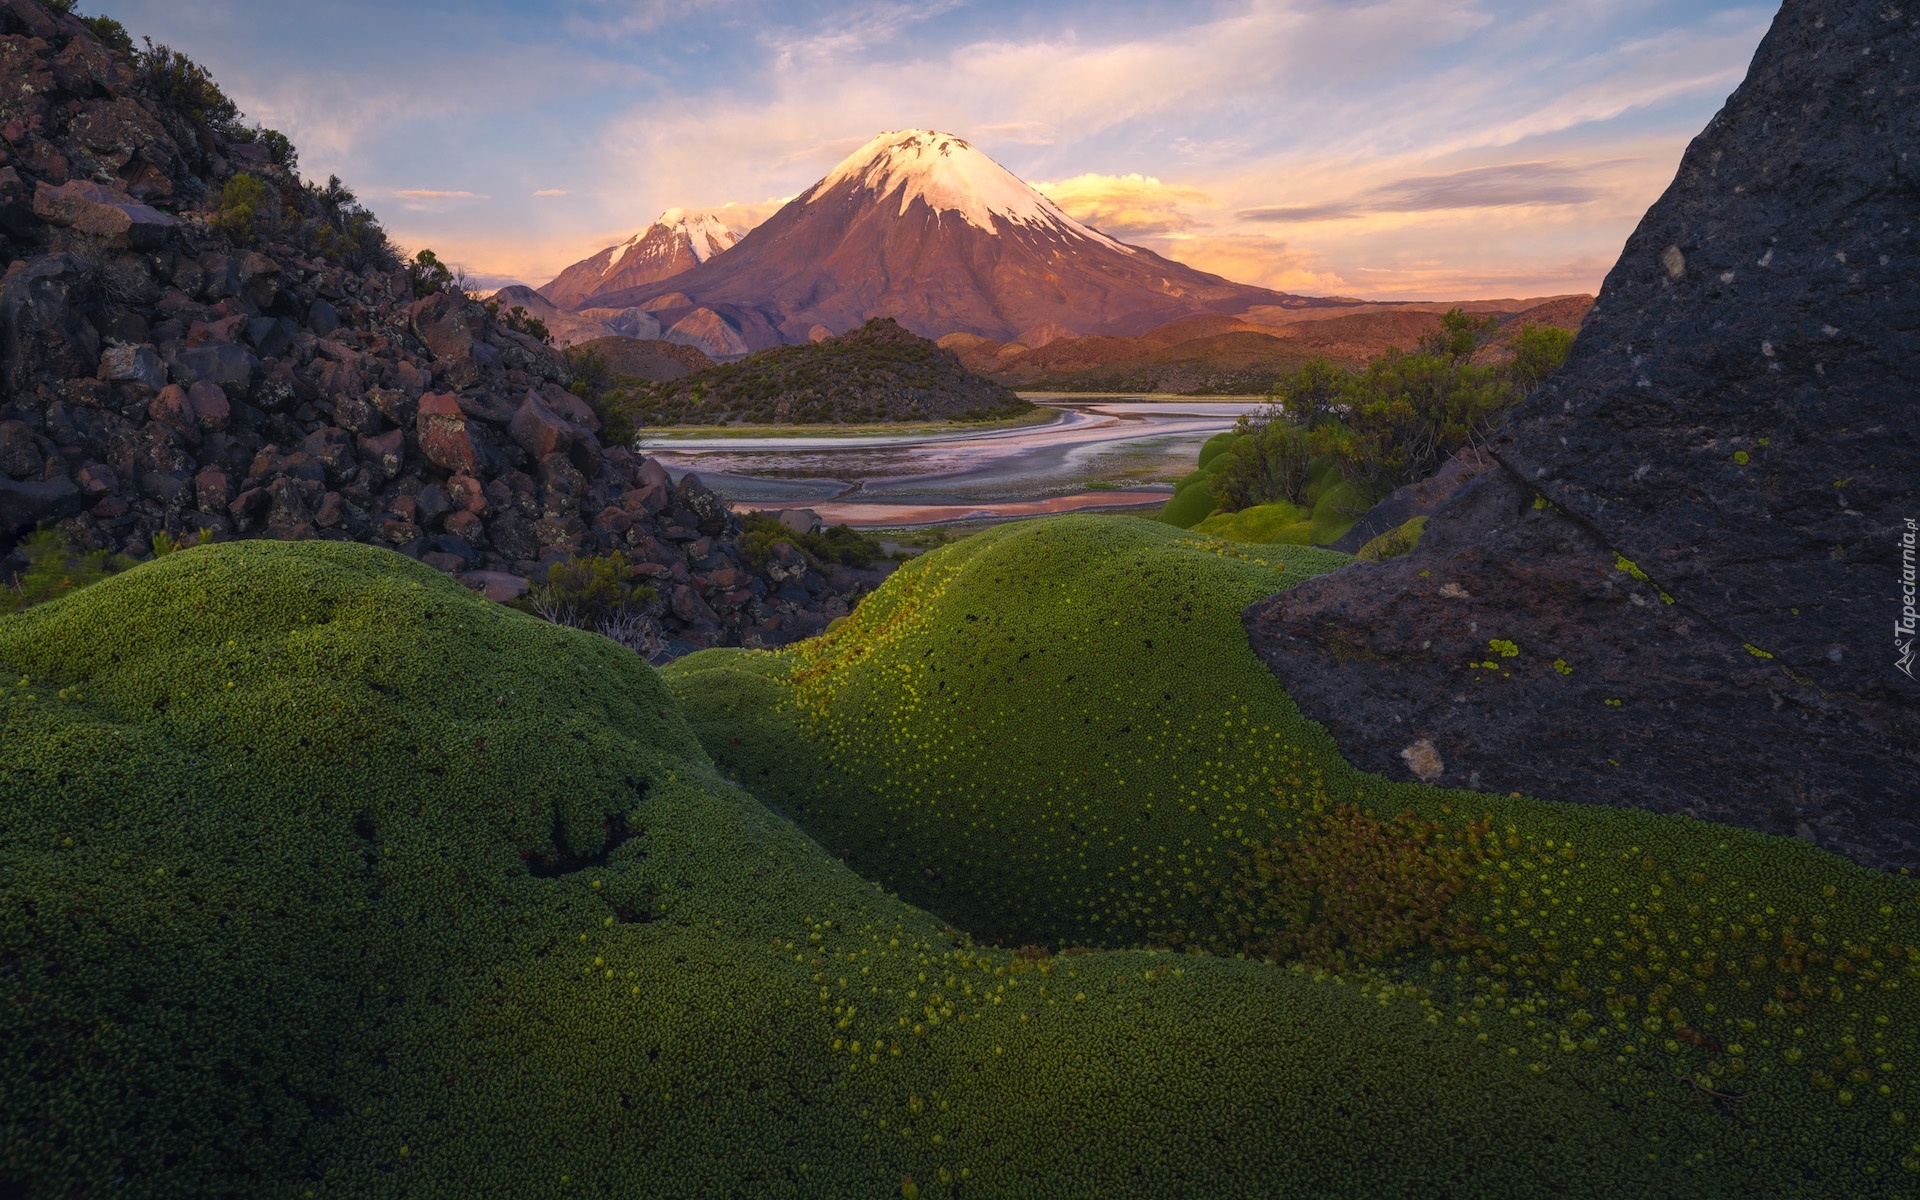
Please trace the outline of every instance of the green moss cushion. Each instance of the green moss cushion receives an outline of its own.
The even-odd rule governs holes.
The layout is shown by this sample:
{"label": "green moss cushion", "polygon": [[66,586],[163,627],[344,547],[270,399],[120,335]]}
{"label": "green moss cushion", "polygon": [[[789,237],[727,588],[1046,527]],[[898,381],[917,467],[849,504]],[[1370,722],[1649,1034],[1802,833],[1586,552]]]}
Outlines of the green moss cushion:
{"label": "green moss cushion", "polygon": [[[1914,987],[1920,985],[1920,897],[1910,881],[1871,874],[1802,843],[1637,811],[1592,809],[1389,782],[1353,771],[1246,648],[1238,611],[1248,599],[1345,560],[1303,548],[1237,546],[1127,518],[1075,517],[999,528],[915,560],[831,636],[776,654],[710,651],[669,667],[668,678],[722,769],[796,819],[855,868],[971,932],[1008,944],[1197,946],[1316,969],[1418,1009],[1446,1046],[1580,1089],[1639,1130],[1647,1144],[1606,1150],[1589,1179],[1540,1182],[1579,1191],[1614,1172],[1663,1163],[1658,1192],[1776,1190],[1838,1195],[1909,1192],[1920,1163],[1911,1076],[1920,1066]],[[1484,661],[1464,666],[1498,687],[1504,650],[1491,642]],[[1531,1154],[1493,1134],[1492,1159]]]}
{"label": "green moss cushion", "polygon": [[[26,1195],[411,1197],[1629,1195],[1901,1194],[1907,1134],[1895,1120],[1913,1050],[1898,938],[1912,931],[1908,887],[1838,868],[1818,851],[1640,817],[1620,846],[1561,811],[1514,802],[1480,838],[1478,909],[1506,943],[1458,977],[1319,970],[1143,949],[1064,954],[980,948],[861,875],[877,865],[813,839],[716,775],[658,676],[618,646],[489,605],[419,564],[365,546],[246,544],[186,550],[0,624],[0,1194]],[[1646,969],[1656,948],[1678,970],[1763,940],[1843,999],[1801,992],[1778,1020],[1749,1005],[1720,965],[1705,999],[1674,993],[1716,1051],[1634,1024],[1629,1054],[1604,1003],[1605,970]],[[1132,613],[1166,602],[1216,638],[1232,618],[1228,590],[1139,583],[1157,562],[1120,540],[1100,552],[1132,557]],[[791,690],[757,658],[729,679],[735,738],[752,734],[746,710]],[[1542,988],[1521,954],[1559,954],[1593,998]],[[875,663],[906,680],[907,636],[889,642],[861,611]],[[1170,546],[1197,578],[1208,561],[1285,576],[1267,563]],[[1062,545],[1062,564],[1096,578],[1095,547]],[[1242,740],[1235,730],[1210,756],[1224,787]],[[1608,948],[1575,963],[1588,916]],[[1212,705],[1215,683],[1194,676],[1184,705]],[[1052,725],[1060,763],[1083,748]],[[1151,658],[1109,684],[1149,682]],[[727,675],[710,655],[686,679]]]}

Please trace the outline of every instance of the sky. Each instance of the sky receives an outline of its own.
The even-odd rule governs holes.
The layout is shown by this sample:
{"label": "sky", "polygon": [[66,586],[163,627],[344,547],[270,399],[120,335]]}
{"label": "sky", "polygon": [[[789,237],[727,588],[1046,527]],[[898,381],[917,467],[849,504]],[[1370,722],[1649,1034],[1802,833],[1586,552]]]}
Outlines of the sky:
{"label": "sky", "polygon": [[205,63],[248,116],[293,138],[305,176],[339,175],[408,250],[429,247],[482,283],[543,283],[569,264],[628,237],[668,207],[714,207],[739,228],[761,221],[879,131],[924,126],[963,136],[1082,219],[1119,238],[1233,279],[1294,292],[1385,299],[1468,299],[1594,292],[1632,227],[1670,181],[1683,150],[1741,79],[1778,5],[1695,0],[1198,0],[1050,0],[1044,5],[975,0],[304,0],[80,0],[79,12],[108,15]]}

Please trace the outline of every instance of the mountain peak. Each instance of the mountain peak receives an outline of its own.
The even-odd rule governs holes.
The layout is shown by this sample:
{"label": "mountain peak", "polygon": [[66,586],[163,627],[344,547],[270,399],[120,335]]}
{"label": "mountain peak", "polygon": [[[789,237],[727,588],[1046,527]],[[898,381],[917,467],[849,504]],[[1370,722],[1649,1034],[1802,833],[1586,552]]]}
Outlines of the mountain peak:
{"label": "mountain peak", "polygon": [[899,192],[899,213],[904,215],[914,199],[919,199],[936,212],[953,211],[969,224],[987,232],[995,232],[995,217],[1010,223],[1087,239],[1130,253],[1132,249],[1071,218],[1055,204],[963,138],[929,129],[910,129],[882,133],[854,152],[802,197],[803,202],[819,198],[848,183],[883,199]]}
{"label": "mountain peak", "polygon": [[591,258],[573,265],[538,291],[541,295],[562,308],[580,307],[598,293],[632,287],[670,277],[704,263],[734,246],[740,238],[715,211],[674,207],[663,211],[655,222],[626,241],[604,249]]}

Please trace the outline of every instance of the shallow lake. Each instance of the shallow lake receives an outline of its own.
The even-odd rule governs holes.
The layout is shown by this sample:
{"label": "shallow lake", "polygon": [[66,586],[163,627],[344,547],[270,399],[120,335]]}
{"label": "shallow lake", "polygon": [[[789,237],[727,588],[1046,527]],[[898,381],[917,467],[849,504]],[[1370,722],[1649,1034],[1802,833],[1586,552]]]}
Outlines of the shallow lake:
{"label": "shallow lake", "polygon": [[1158,507],[1172,491],[1172,483],[1192,470],[1199,447],[1209,436],[1231,428],[1241,414],[1259,408],[1262,402],[1119,398],[1034,399],[1057,414],[1045,423],[952,432],[842,436],[812,434],[751,437],[643,437],[639,448],[678,477],[690,470],[738,508],[812,508],[828,522],[864,527],[893,527],[1084,510]]}

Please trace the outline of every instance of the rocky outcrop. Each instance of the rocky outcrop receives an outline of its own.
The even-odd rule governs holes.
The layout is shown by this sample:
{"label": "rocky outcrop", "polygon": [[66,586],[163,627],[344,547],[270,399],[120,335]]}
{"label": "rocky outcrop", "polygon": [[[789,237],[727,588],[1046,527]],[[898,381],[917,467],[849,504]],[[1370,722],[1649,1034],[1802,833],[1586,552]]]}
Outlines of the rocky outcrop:
{"label": "rocky outcrop", "polygon": [[1920,371],[1920,16],[1892,6],[1787,0],[1740,88],[1686,153],[1677,178],[1630,238],[1562,372],[1526,401],[1490,450],[1499,463],[1438,508],[1414,554],[1352,566],[1248,609],[1252,642],[1310,716],[1326,724],[1355,763],[1407,779],[1416,759],[1443,784],[1680,812],[1806,838],[1870,865],[1920,867],[1920,688],[1897,666],[1902,541],[1920,515],[1920,444],[1911,427]]}
{"label": "rocky outcrop", "polygon": [[[806,566],[798,582],[751,570],[737,543],[739,522],[693,477],[674,487],[661,467],[601,438],[599,417],[567,388],[570,373],[562,353],[506,326],[460,293],[416,294],[415,281],[338,192],[303,184],[236,126],[195,125],[77,19],[28,0],[0,0],[0,557],[38,525],[56,527],[74,546],[149,557],[154,536],[358,540],[392,547],[504,599],[570,555],[622,553],[656,586],[658,630],[674,653],[715,644],[777,645],[820,630],[875,580]],[[256,225],[214,212],[223,186],[243,169],[288,216]],[[0,558],[0,578],[20,564]]]}

